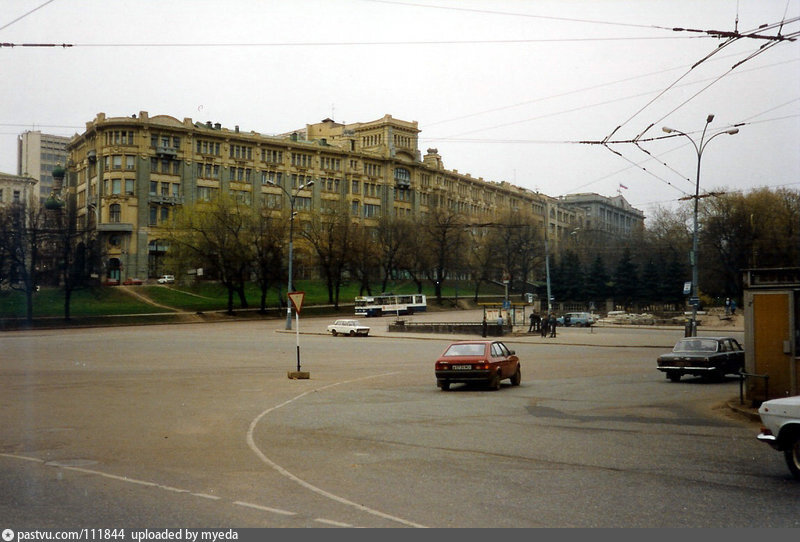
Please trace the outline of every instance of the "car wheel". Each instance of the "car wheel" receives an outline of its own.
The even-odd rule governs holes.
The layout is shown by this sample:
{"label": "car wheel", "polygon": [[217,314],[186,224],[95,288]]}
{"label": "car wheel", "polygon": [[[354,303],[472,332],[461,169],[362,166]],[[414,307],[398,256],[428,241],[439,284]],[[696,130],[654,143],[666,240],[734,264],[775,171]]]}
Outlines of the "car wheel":
{"label": "car wheel", "polygon": [[680,381],[681,377],[681,373],[680,372],[672,371],[668,371],[667,373],[667,377],[670,381],[675,382],[676,382]]}
{"label": "car wheel", "polygon": [[448,391],[450,388],[450,383],[445,381],[439,383],[439,387],[440,387],[442,391]]}
{"label": "car wheel", "polygon": [[489,383],[489,388],[495,390],[499,390],[501,386],[501,381],[500,374],[498,373],[494,373]]}
{"label": "car wheel", "polygon": [[795,435],[794,440],[788,449],[784,450],[784,454],[787,465],[794,478],[800,480],[800,435]]}
{"label": "car wheel", "polygon": [[331,332],[334,337],[338,335],[336,334],[338,334],[336,330],[335,329],[331,331]]}
{"label": "car wheel", "polygon": [[519,365],[518,364],[516,370],[514,374],[511,378],[511,382],[512,386],[519,386],[521,382],[521,369]]}
{"label": "car wheel", "polygon": [[355,335],[355,331],[351,330],[350,329],[349,336],[353,337]]}

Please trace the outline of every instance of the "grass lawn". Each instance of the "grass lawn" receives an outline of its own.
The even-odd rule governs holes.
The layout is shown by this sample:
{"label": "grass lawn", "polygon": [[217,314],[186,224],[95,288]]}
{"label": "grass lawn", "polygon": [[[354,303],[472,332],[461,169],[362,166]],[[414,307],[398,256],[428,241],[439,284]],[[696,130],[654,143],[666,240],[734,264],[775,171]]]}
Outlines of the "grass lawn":
{"label": "grass lawn", "polygon": [[[227,309],[227,290],[216,282],[200,282],[189,285],[178,283],[169,286],[153,285],[130,286],[131,290],[149,298],[155,303],[178,310],[192,312],[222,310]],[[106,315],[167,313],[174,312],[167,308],[158,307],[125,292],[123,288],[111,286],[100,286],[91,288],[75,290],[72,295],[70,310],[73,317]],[[62,290],[57,288],[43,288],[34,294],[34,317],[59,317],[64,315],[64,295]],[[0,318],[26,318],[26,309],[24,292],[3,289],[0,293]],[[329,304],[327,287],[323,281],[313,280],[296,280],[294,286],[296,290],[305,292],[304,306]],[[472,297],[474,286],[467,281],[452,281],[444,283],[443,297]],[[358,284],[352,281],[340,288],[339,305],[350,305],[359,293]],[[397,294],[417,293],[416,285],[409,281],[388,284],[387,290]],[[245,291],[249,308],[259,308],[260,291],[255,284],[248,284]],[[285,296],[285,284],[279,289],[270,289],[267,298],[267,308],[279,307],[279,296]],[[482,285],[480,295],[503,295],[503,288],[494,285]],[[422,289],[430,301],[434,294],[433,287],[426,283]],[[239,298],[234,295],[234,309],[241,309]],[[378,283],[371,294],[380,293]]]}

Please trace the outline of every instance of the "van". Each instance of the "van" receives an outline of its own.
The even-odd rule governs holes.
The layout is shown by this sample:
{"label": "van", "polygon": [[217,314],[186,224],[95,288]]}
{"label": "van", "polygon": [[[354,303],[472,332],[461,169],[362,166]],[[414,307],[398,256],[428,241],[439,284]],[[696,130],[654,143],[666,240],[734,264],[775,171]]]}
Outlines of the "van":
{"label": "van", "polygon": [[594,315],[588,312],[570,312],[556,319],[559,325],[567,327],[573,326],[576,327],[589,327],[595,324],[596,320]]}

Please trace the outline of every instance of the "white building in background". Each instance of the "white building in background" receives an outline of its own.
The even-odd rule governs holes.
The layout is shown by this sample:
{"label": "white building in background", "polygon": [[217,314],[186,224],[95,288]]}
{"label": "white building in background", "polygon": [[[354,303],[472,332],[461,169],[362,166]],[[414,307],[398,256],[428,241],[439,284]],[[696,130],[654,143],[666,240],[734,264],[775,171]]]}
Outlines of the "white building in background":
{"label": "white building in background", "polygon": [[14,175],[0,172],[0,208],[11,204],[18,203],[29,205],[36,197],[38,181],[30,177]]}
{"label": "white building in background", "polygon": [[596,193],[580,193],[562,196],[558,199],[562,207],[580,209],[585,213],[585,223],[582,227],[588,232],[598,232],[614,236],[629,236],[644,228],[644,213],[630,205],[622,195],[611,197],[603,196]]}
{"label": "white building in background", "polygon": [[18,136],[18,148],[17,175],[24,177],[30,177],[38,181],[35,185],[35,197],[43,203],[50,194],[53,183],[52,171],[55,166],[66,167],[68,154],[67,145],[72,138],[68,137],[45,134],[39,131],[26,131]]}

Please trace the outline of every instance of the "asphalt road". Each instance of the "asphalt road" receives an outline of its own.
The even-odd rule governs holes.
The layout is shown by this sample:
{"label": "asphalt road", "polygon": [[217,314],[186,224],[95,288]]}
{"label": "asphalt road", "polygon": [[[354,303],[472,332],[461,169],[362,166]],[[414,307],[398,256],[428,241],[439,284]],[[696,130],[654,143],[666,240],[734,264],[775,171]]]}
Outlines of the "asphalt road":
{"label": "asphalt road", "polygon": [[[523,385],[494,391],[459,387],[444,393],[435,386],[432,363],[451,337],[387,333],[385,318],[365,320],[374,329],[368,338],[332,337],[323,330],[332,319],[300,319],[301,370],[310,372],[310,380],[286,378],[296,368],[297,333],[284,330],[286,320],[14,332],[0,334],[0,528],[175,527],[797,527],[800,485],[791,479],[780,455],[757,441],[758,423],[731,412],[724,404],[739,395],[737,379],[712,384],[690,377],[673,384],[655,369],[655,357],[682,336],[682,329],[561,329],[556,339],[521,334],[503,338],[522,357]],[[441,320],[474,318],[465,311],[414,317]]]}

